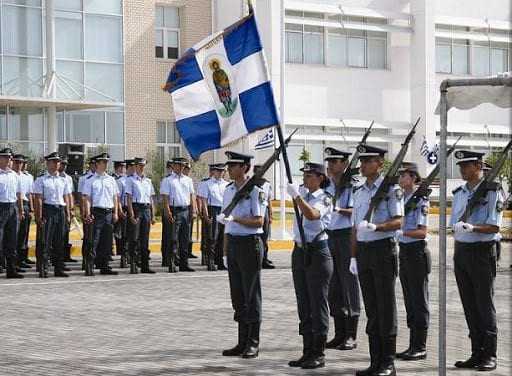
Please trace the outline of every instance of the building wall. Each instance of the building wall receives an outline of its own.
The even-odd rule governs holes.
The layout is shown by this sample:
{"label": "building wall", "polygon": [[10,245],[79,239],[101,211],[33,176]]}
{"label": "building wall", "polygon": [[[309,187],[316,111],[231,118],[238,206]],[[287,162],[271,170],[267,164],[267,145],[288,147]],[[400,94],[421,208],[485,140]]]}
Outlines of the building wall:
{"label": "building wall", "polygon": [[205,0],[126,0],[125,6],[125,102],[127,157],[140,156],[147,156],[148,152],[155,150],[156,134],[156,121],[161,120],[173,120],[171,96],[160,88],[165,83],[169,72],[175,60],[155,58],[155,5],[180,6],[180,53],[184,51],[211,33],[211,0]]}

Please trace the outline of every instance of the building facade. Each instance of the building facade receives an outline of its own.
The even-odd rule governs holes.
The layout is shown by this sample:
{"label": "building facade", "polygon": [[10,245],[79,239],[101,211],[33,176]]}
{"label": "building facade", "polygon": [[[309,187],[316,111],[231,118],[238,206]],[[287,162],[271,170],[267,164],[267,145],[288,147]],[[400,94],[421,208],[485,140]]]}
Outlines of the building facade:
{"label": "building facade", "polygon": [[[491,2],[467,1],[462,8],[458,0],[371,0],[254,0],[253,4],[262,37],[277,102],[282,110],[282,121],[287,133],[298,127],[298,131],[288,150],[294,176],[300,178],[301,156],[306,149],[312,161],[321,161],[326,145],[352,150],[370,123],[376,124],[368,142],[388,148],[390,159],[395,155],[410,126],[418,117],[422,119],[407,158],[420,162],[424,173],[432,166],[421,150],[433,151],[439,131],[439,117],[433,114],[439,99],[439,83],[447,77],[481,77],[511,70],[511,6],[509,0],[495,0]],[[52,109],[56,110],[56,135],[58,143],[81,143],[91,153],[104,144],[116,159],[137,156],[157,157],[163,160],[186,153],[175,127],[170,96],[161,89],[174,62],[185,50],[213,32],[228,26],[247,13],[246,0],[2,0],[0,10],[0,142],[18,145],[21,150],[39,154],[47,151],[52,132]],[[451,110],[449,114],[449,143],[461,135],[460,147],[489,152],[504,146],[511,131],[511,112],[486,105],[470,111]],[[233,147],[251,153],[263,131]],[[204,154],[205,161],[223,161],[222,150]],[[458,170],[450,158],[448,177],[458,179]],[[263,162],[272,151],[256,151],[256,162]],[[268,175],[278,187],[280,173],[277,168]],[[282,82],[285,101],[281,104]]]}

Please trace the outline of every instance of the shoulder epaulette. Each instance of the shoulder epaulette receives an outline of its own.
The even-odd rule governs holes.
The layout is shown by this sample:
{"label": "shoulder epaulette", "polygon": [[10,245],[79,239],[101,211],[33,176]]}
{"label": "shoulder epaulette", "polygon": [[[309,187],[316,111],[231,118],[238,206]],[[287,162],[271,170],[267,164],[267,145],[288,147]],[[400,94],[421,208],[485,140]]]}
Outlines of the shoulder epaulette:
{"label": "shoulder epaulette", "polygon": [[86,179],[90,179],[92,177],[96,175],[92,174],[87,177],[86,178]]}
{"label": "shoulder epaulette", "polygon": [[206,181],[210,179],[209,177],[204,177],[206,178],[201,179],[201,181]]}
{"label": "shoulder epaulette", "polygon": [[324,192],[328,197],[333,198],[334,198],[334,195],[333,195],[325,189],[323,189]]}
{"label": "shoulder epaulette", "polygon": [[229,187],[233,185],[234,183],[235,182],[231,182],[225,187]]}
{"label": "shoulder epaulette", "polygon": [[354,193],[361,188],[362,188],[363,185],[357,185],[359,186],[354,186],[353,189],[353,193]]}
{"label": "shoulder epaulette", "polygon": [[462,186],[459,186],[459,187],[453,190],[452,193],[453,194],[455,194],[461,190],[462,190]]}

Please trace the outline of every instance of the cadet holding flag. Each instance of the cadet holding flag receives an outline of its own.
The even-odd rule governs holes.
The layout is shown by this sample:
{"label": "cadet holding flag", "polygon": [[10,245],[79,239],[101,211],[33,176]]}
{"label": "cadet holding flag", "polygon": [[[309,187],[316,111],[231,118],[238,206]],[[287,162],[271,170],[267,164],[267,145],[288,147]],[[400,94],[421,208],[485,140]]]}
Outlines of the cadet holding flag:
{"label": "cadet holding flag", "polygon": [[[222,213],[217,216],[217,221],[225,226],[224,233],[224,254],[228,269],[232,305],[234,309],[234,319],[238,324],[238,342],[236,346],[223,352],[223,356],[241,356],[245,358],[253,358],[258,356],[259,352],[260,327],[262,318],[261,273],[263,254],[263,247],[260,236],[263,232],[264,213],[265,207],[263,190],[255,185],[245,199],[240,200],[227,217]],[[253,156],[227,151],[226,156],[229,175],[233,182],[226,187],[223,199],[223,210],[229,205],[237,192],[247,181],[246,175],[250,169],[250,161]]]}
{"label": "cadet holding flag", "polygon": [[106,173],[107,165],[110,157],[107,153],[103,153],[95,157],[96,163],[96,173],[85,180],[82,193],[85,220],[89,223],[93,223],[93,239],[92,250],[89,252],[86,264],[85,276],[94,276],[94,261],[100,269],[100,274],[109,275],[117,275],[118,273],[112,270],[108,263],[112,252],[113,234],[113,227],[118,219],[118,187],[114,178]]}

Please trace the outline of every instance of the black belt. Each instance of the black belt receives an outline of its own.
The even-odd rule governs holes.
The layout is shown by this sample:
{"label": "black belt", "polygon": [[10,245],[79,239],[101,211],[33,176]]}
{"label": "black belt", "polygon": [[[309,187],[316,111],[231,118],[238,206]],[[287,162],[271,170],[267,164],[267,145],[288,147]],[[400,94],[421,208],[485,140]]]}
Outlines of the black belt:
{"label": "black belt", "polygon": [[133,206],[141,208],[149,208],[151,205],[152,204],[142,203],[133,203]]}
{"label": "black belt", "polygon": [[262,234],[255,234],[241,235],[237,235],[225,234],[228,235],[230,239],[237,240],[242,240],[246,239],[259,237]]}
{"label": "black belt", "polygon": [[93,207],[93,211],[95,211],[105,213],[109,213],[113,211],[113,209],[111,208],[105,208],[97,207]]}
{"label": "black belt", "polygon": [[[328,246],[327,239],[323,240],[319,240],[311,242],[306,242],[306,247],[307,245],[308,250],[315,249],[320,249],[327,248]],[[297,247],[302,248],[302,244],[298,243],[296,243]]]}
{"label": "black belt", "polygon": [[493,246],[496,242],[494,239],[493,241],[477,242],[473,242],[469,243],[456,241],[455,244],[460,247],[467,249],[473,250],[473,249],[477,250],[481,250],[483,246],[484,247],[488,247]]}
{"label": "black belt", "polygon": [[337,235],[350,234],[352,230],[352,227],[348,227],[348,228],[339,229],[329,230],[325,230],[328,235]]}
{"label": "black belt", "polygon": [[222,209],[222,206],[208,205],[208,208],[212,208],[220,210]]}
{"label": "black belt", "polygon": [[419,246],[424,246],[426,245],[426,241],[424,240],[418,240],[409,243],[399,242],[399,246],[404,249],[407,249],[416,248]]}
{"label": "black belt", "polygon": [[57,210],[64,209],[65,207],[65,205],[61,205],[51,204],[44,203],[43,206],[50,209],[59,209]]}
{"label": "black belt", "polygon": [[357,241],[357,244],[360,245],[367,247],[377,247],[381,245],[386,245],[390,243],[394,243],[394,242],[393,238],[389,237],[391,238],[386,238],[372,241],[368,241],[364,242],[360,241]]}
{"label": "black belt", "polygon": [[172,210],[181,211],[189,210],[189,206],[171,206],[171,208]]}

